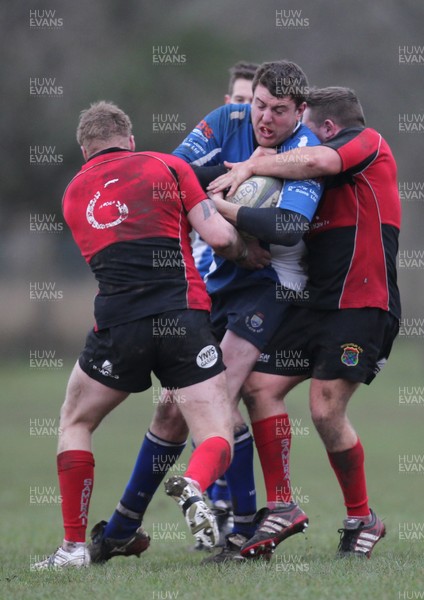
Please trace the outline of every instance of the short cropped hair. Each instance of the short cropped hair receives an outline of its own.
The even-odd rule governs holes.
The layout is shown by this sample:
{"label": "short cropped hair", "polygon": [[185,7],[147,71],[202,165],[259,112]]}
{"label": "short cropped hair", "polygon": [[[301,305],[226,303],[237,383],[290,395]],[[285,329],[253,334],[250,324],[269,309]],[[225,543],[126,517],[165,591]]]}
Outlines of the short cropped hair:
{"label": "short cropped hair", "polygon": [[79,145],[89,148],[95,146],[97,141],[103,142],[121,137],[126,138],[131,136],[132,132],[132,124],[130,118],[116,105],[113,102],[103,101],[90,104],[90,108],[86,109],[81,112],[76,135]]}
{"label": "short cropped hair", "polygon": [[233,93],[234,84],[236,80],[240,79],[244,79],[252,82],[256,71],[259,66],[258,64],[241,61],[233,65],[229,70],[230,76],[229,83],[229,87],[228,94],[231,96]]}
{"label": "short cropped hair", "polygon": [[344,128],[365,125],[365,119],[362,107],[356,93],[351,88],[333,86],[324,88],[311,88],[307,100],[307,104],[311,111],[311,119],[319,126],[323,124],[326,119],[330,119],[339,126]]}
{"label": "short cropped hair", "polygon": [[253,80],[252,87],[254,92],[258,84],[265,86],[272,95],[278,98],[289,97],[294,101],[297,107],[301,104],[306,101],[309,90],[307,77],[303,71],[296,63],[285,60],[270,62],[263,63],[258,69]]}

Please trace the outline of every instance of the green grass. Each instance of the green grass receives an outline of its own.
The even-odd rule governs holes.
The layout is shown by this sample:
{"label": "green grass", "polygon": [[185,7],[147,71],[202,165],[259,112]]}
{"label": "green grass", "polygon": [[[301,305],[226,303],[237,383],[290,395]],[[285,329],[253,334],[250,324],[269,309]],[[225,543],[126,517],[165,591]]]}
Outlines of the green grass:
{"label": "green grass", "polygon": [[[2,410],[0,443],[2,464],[0,548],[1,552],[0,599],[36,599],[77,598],[179,600],[206,598],[223,600],[271,598],[356,599],[391,599],[424,597],[424,539],[400,539],[399,530],[406,524],[415,528],[415,538],[424,536],[418,533],[420,525],[424,528],[423,498],[424,492],[424,473],[399,473],[399,455],[424,455],[424,437],[422,431],[424,404],[405,405],[399,403],[399,387],[423,386],[423,344],[419,341],[402,339],[396,344],[389,364],[370,387],[362,386],[352,402],[350,414],[365,446],[370,504],[386,522],[388,533],[369,561],[335,561],[334,556],[338,541],[337,530],[344,516],[340,492],[308,413],[306,383],[293,391],[288,402],[291,418],[295,419],[298,432],[292,443],[292,483],[310,519],[308,534],[295,536],[279,546],[271,563],[251,562],[247,564],[203,567],[199,563],[205,555],[186,551],[192,542],[179,509],[160,489],[149,508],[144,524],[147,530],[171,532],[166,540],[155,539],[148,551],[139,558],[115,559],[104,566],[78,571],[36,573],[29,569],[34,558],[52,552],[61,541],[62,533],[55,465],[56,437],[30,435],[30,419],[54,419],[53,426],[58,426],[57,418],[72,361],[66,361],[62,369],[37,371],[25,365],[3,365],[0,371],[2,382]],[[153,410],[152,393],[148,392],[130,398],[106,419],[94,437],[96,464],[95,487],[90,510],[90,527],[100,519],[109,517],[125,484]],[[30,503],[30,486],[53,497],[43,504]],[[256,466],[259,508],[264,504],[264,489],[260,469]],[[179,464],[186,465],[190,452],[186,449]]]}

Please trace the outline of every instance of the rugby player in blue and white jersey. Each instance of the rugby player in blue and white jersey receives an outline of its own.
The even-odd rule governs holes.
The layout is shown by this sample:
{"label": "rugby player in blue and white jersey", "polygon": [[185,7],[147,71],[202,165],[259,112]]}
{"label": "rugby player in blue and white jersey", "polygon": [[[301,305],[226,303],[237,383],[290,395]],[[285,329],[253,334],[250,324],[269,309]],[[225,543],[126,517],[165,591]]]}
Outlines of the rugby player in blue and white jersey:
{"label": "rugby player in blue and white jersey", "polygon": [[[214,270],[207,275],[207,288],[213,303],[211,319],[216,334],[220,339],[227,371],[229,394],[233,402],[235,433],[235,456],[226,476],[233,500],[234,512],[234,528],[222,553],[212,558],[219,561],[239,557],[238,550],[248,532],[255,528],[252,522],[256,509],[252,461],[253,441],[238,407],[240,388],[268,339],[283,321],[288,302],[283,299],[285,290],[301,291],[306,281],[302,263],[305,250],[302,237],[314,214],[322,192],[321,184],[315,180],[288,181],[284,182],[277,207],[245,212],[244,218],[261,222],[261,244],[271,252],[271,264],[259,270],[247,270],[242,262],[237,264],[216,257]],[[305,75],[297,65],[287,60],[263,64],[254,75],[252,105],[226,105],[217,109],[203,119],[173,153],[192,165],[202,183],[222,172],[223,161],[238,162],[265,148],[270,152],[282,153],[294,148],[319,144],[318,138],[301,123],[308,85]]]}

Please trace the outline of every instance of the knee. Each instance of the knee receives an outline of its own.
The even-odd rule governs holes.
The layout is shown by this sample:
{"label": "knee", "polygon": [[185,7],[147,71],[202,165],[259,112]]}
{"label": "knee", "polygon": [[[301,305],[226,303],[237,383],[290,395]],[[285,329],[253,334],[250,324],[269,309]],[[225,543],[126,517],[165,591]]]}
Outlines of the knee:
{"label": "knee", "polygon": [[265,409],[266,403],[263,398],[262,389],[251,385],[247,385],[243,387],[241,391],[243,403],[245,404],[251,423],[252,422],[262,419],[262,413]]}
{"label": "knee", "polygon": [[241,391],[242,395],[242,399],[249,413],[250,414],[254,409],[255,411],[256,403],[257,402],[255,392],[248,388],[243,387]]}
{"label": "knee", "polygon": [[252,373],[245,382],[241,390],[243,402],[248,410],[253,410],[262,403],[270,398],[270,389],[264,382],[262,377],[257,377],[255,373]]}
{"label": "knee", "polygon": [[285,404],[284,402],[286,391],[279,381],[271,377],[267,377],[260,374],[252,373],[247,380],[242,389],[242,397],[249,414],[251,421],[255,421],[263,419],[277,412],[285,411]]}
{"label": "knee", "polygon": [[319,431],[325,430],[331,425],[333,420],[332,417],[331,412],[324,407],[317,406],[313,406],[311,409],[311,418],[315,427]]}
{"label": "knee", "polygon": [[155,412],[149,429],[156,435],[168,441],[179,442],[184,442],[188,435],[188,430],[186,422],[179,408],[177,403],[173,400],[171,396],[164,396],[158,405]]}
{"label": "knee", "polygon": [[342,413],[334,395],[330,387],[322,387],[319,395],[312,397],[310,402],[311,418],[318,431],[331,427],[338,420]]}
{"label": "knee", "polygon": [[87,387],[83,385],[79,382],[78,377],[71,376],[66,392],[65,399],[60,411],[60,427],[62,432],[74,428],[83,429],[91,433],[96,429],[104,416],[103,410],[94,402]]}

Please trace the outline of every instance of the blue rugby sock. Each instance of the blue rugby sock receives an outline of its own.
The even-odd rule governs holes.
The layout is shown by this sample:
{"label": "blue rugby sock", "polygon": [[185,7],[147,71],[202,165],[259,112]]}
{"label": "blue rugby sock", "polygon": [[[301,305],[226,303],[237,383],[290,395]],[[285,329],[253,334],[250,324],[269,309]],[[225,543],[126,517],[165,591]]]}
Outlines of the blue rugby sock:
{"label": "blue rugby sock", "polygon": [[134,468],[123,495],[104,532],[104,537],[110,537],[116,539],[123,539],[131,536],[140,525],[145,512],[154,494],[170,467],[172,467],[184,449],[186,443],[178,444],[163,440],[148,431],[139,452]]}
{"label": "blue rugby sock", "polygon": [[208,496],[213,504],[219,501],[225,501],[226,505],[231,505],[231,497],[229,489],[226,481],[224,477],[222,477],[215,481],[207,490]]}
{"label": "blue rugby sock", "polygon": [[253,459],[254,448],[253,443],[253,439],[246,425],[242,430],[235,434],[234,455],[231,465],[226,471],[225,476],[230,492],[233,506],[234,518],[234,524],[233,533],[238,533],[250,538],[255,533],[255,527],[252,523],[254,517],[256,513],[256,495],[254,478]]}

